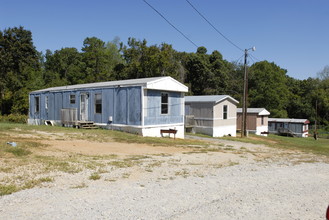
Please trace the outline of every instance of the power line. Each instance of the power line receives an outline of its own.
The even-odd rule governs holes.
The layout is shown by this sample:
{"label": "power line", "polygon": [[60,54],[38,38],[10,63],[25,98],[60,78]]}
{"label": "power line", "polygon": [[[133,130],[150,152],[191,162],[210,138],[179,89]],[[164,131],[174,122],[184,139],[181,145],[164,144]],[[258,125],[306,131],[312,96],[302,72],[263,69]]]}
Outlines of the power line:
{"label": "power line", "polygon": [[249,55],[250,59],[254,62],[252,63],[256,63],[256,61],[252,58],[254,57],[249,54],[250,56]]}
{"label": "power line", "polygon": [[198,11],[194,5],[188,0],[185,1],[202,17],[213,29],[225,39],[231,44],[235,47],[241,51],[245,51],[242,49],[238,46],[222,33],[205,17],[202,13]]}
{"label": "power line", "polygon": [[242,54],[244,55],[240,56],[240,58],[235,61],[238,63],[239,63],[239,62],[242,58],[243,57],[246,55]]}
{"label": "power line", "polygon": [[177,31],[186,39],[196,47],[198,48],[198,45],[196,44],[190,39],[181,31],[177,28],[167,19],[157,10],[150,4],[145,0],[143,0],[144,2],[158,14],[170,25]]}
{"label": "power line", "polygon": [[250,56],[259,62],[261,61],[261,60],[254,56],[250,54],[249,53]]}

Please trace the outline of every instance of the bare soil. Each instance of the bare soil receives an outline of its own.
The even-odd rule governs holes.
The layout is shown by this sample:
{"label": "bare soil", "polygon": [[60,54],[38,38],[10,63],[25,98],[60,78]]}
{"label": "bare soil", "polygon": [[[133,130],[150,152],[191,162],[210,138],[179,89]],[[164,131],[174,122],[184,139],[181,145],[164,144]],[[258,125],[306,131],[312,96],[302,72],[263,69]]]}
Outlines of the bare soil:
{"label": "bare soil", "polygon": [[[309,219],[318,219],[329,196],[326,185],[329,178],[327,157],[259,145],[209,138],[187,137],[208,142],[208,146],[157,146],[145,144],[119,143],[109,139],[86,138],[77,133],[46,132],[42,131],[22,132],[18,129],[14,132],[4,132],[0,137],[0,141],[16,140],[19,145],[27,141],[41,144],[37,146],[28,148],[33,152],[25,158],[16,157],[5,154],[0,162],[0,185],[14,185],[18,187],[28,184],[36,184],[22,191],[0,197],[0,215],[7,219],[92,219],[212,219],[222,215],[224,219],[295,219],[291,214],[294,209]],[[311,211],[302,207],[317,204],[317,209]],[[15,212],[15,207],[20,207],[20,212]],[[287,193],[292,193],[293,197],[287,197]],[[313,190],[316,186],[318,194]]]}

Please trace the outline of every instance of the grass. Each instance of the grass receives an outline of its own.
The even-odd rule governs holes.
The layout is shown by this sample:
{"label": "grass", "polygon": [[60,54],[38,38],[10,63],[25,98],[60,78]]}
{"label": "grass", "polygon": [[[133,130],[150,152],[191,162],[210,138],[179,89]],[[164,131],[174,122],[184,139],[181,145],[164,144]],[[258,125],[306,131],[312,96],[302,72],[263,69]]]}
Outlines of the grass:
{"label": "grass", "polygon": [[7,195],[23,190],[33,188],[42,184],[43,183],[48,182],[52,182],[55,180],[51,177],[41,177],[43,178],[34,179],[25,181],[23,185],[13,184],[15,183],[4,184],[0,184],[0,196]]}
{"label": "grass", "polygon": [[266,138],[265,136],[249,135],[250,136],[246,138],[234,137],[225,137],[221,139],[223,139],[243,142],[248,143],[259,144],[263,144],[272,147],[282,148],[284,149],[299,150],[308,153],[314,153],[320,155],[329,156],[329,139],[322,139],[314,140],[314,138],[310,137],[305,138],[293,137],[289,137],[274,135],[268,135]]}
{"label": "grass", "polygon": [[[295,138],[275,135],[261,136],[250,134],[249,133],[249,137],[240,138],[239,136],[235,137],[222,137],[217,139],[221,139],[256,144],[263,144],[271,147],[284,148],[284,149],[299,150],[308,153],[314,153],[320,155],[329,156],[329,139],[321,138],[315,141],[313,137],[302,138],[294,137]],[[210,136],[201,134],[188,134],[195,136],[212,138]],[[229,148],[224,148],[224,150],[229,150]]]}
{"label": "grass", "polygon": [[[42,177],[51,172],[58,171],[71,174],[78,173],[84,170],[89,170],[93,173],[89,176],[89,180],[97,180],[102,178],[101,174],[106,172],[109,165],[113,169],[145,165],[146,172],[152,172],[154,168],[160,167],[162,162],[154,161],[148,156],[132,156],[122,159],[117,155],[93,156],[89,156],[81,154],[66,154],[63,152],[62,156],[47,156],[43,154],[37,154],[47,148],[47,145],[40,144],[40,140],[44,140],[43,132],[53,135],[55,138],[63,140],[84,140],[101,142],[105,141],[109,142],[113,141],[130,143],[147,144],[153,146],[168,146],[189,149],[185,154],[202,153],[221,152],[225,150],[230,151],[234,150],[233,146],[227,145],[218,145],[210,144],[206,141],[174,139],[172,138],[151,138],[123,132],[100,129],[94,130],[88,130],[59,127],[45,126],[29,126],[24,124],[0,123],[0,173],[3,177],[0,181],[0,196],[41,185],[45,183],[54,181],[53,177]],[[310,152],[322,155],[329,156],[329,139],[319,139],[316,141],[312,138],[294,138],[271,135],[266,137],[250,135],[250,138],[228,137],[222,139],[238,141],[256,144],[264,144],[273,147]],[[187,169],[175,173],[175,176],[181,176],[186,177],[190,175]],[[7,142],[16,142],[17,146],[15,147],[8,145]],[[129,178],[130,173],[124,173],[121,178]],[[159,156],[163,157],[170,156],[170,154],[159,154],[154,156]],[[106,179],[106,175],[103,176],[106,181],[112,181],[112,179]],[[86,187],[84,184],[76,187],[80,188]],[[232,162],[227,165],[236,165],[236,163]],[[210,137],[205,135],[196,135],[203,137]],[[248,149],[241,147],[242,151]]]}
{"label": "grass", "polygon": [[97,173],[94,173],[90,175],[89,179],[92,180],[99,180],[101,177],[102,176]]}

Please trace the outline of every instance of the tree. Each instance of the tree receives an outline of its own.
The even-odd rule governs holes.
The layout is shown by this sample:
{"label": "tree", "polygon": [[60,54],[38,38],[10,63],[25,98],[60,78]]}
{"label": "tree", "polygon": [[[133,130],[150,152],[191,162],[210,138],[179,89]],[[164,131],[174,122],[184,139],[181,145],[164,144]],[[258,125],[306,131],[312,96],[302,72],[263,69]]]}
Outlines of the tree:
{"label": "tree", "polygon": [[141,78],[145,77],[166,76],[171,76],[179,80],[181,79],[180,75],[182,71],[178,53],[172,48],[172,46],[164,43],[159,46],[155,45],[147,46],[147,40],[140,41],[133,38],[128,38],[128,46],[123,46],[123,57],[125,61],[125,66],[122,70],[127,77],[128,78]]}
{"label": "tree", "polygon": [[329,65],[326,65],[323,70],[317,73],[318,77],[319,78],[323,80],[329,79]]}
{"label": "tree", "polygon": [[86,77],[85,72],[85,65],[82,60],[82,56],[76,48],[62,48],[61,50],[57,50],[53,53],[48,50],[46,51],[45,74],[45,80],[48,86],[53,86],[68,85],[84,83]]}
{"label": "tree", "polygon": [[288,115],[286,109],[288,105],[289,97],[289,91],[285,81],[287,81],[286,70],[282,69],[274,63],[270,63],[266,61],[254,63],[249,69],[250,73],[249,88],[249,107],[261,107],[265,108],[271,112],[271,117],[287,117]]}
{"label": "tree", "polygon": [[214,76],[210,69],[210,65],[209,60],[204,47],[200,47],[202,48],[198,48],[199,53],[193,53],[189,55],[189,58],[186,64],[187,76],[187,82],[190,83],[191,88],[190,88],[193,95],[203,95],[210,94],[214,92],[212,88],[213,88],[212,84]]}
{"label": "tree", "polygon": [[34,76],[36,80],[41,80],[40,61],[40,55],[35,48],[32,41],[32,35],[31,31],[26,30],[22,27],[7,28],[2,32],[0,30],[0,101],[1,107],[0,112],[1,114],[18,113],[27,113],[28,108],[27,99],[27,94],[28,90],[24,93],[22,89],[27,87]]}
{"label": "tree", "polygon": [[85,71],[86,77],[86,82],[92,82],[107,81],[112,79],[111,72],[112,71],[107,68],[107,62],[108,62],[105,55],[106,48],[105,47],[105,42],[95,37],[91,37],[91,38],[88,37],[84,40],[83,45],[84,47],[82,48],[83,54],[83,60],[86,65]]}

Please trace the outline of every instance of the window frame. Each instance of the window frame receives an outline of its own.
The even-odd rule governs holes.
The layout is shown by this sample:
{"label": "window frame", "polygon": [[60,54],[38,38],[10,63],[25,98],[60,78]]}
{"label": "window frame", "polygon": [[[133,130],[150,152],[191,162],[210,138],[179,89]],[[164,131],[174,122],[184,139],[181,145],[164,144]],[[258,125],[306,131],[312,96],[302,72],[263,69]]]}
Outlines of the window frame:
{"label": "window frame", "polygon": [[94,105],[95,109],[95,114],[102,114],[102,94],[100,93],[96,93],[94,97],[95,97]]}
{"label": "window frame", "polygon": [[34,113],[39,113],[40,111],[40,96],[35,96],[34,99]]}
{"label": "window frame", "polygon": [[[169,93],[165,92],[161,92],[161,105],[160,112],[161,110],[161,115],[168,115],[169,113]],[[166,103],[165,101],[164,103],[165,100],[162,98],[166,98]]]}
{"label": "window frame", "polygon": [[[69,96],[70,100],[70,104],[76,104],[76,95],[74,94],[70,94],[70,98]],[[74,97],[74,98],[73,99],[73,97]]]}
{"label": "window frame", "polygon": [[48,110],[49,106],[49,96],[45,96],[45,109]]}
{"label": "window frame", "polygon": [[223,120],[227,120],[228,118],[228,105],[223,105]]}

